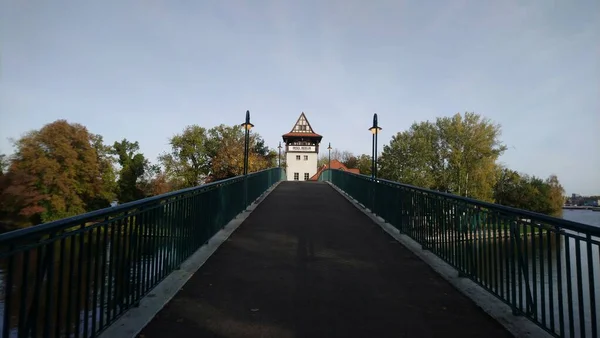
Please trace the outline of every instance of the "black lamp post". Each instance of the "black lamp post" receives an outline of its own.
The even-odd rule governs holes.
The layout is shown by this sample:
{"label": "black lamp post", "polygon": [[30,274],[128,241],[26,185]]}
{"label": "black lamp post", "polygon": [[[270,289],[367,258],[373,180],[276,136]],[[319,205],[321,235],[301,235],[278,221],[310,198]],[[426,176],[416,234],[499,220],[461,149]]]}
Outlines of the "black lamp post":
{"label": "black lamp post", "polygon": [[332,146],[331,148],[331,143],[329,143],[329,145],[327,149],[328,149],[329,155],[328,163],[329,175],[330,181],[331,179],[331,174],[332,176],[331,169],[331,152]]}
{"label": "black lamp post", "polygon": [[278,160],[278,166],[280,169],[281,165],[281,148],[282,150],[281,142],[279,142],[279,146],[278,147],[279,151]]}
{"label": "black lamp post", "polygon": [[250,129],[255,126],[254,125],[250,123],[250,114],[249,110],[246,111],[246,115],[245,122],[240,125],[244,128],[245,132],[245,136],[244,157],[244,164],[243,175],[247,175],[248,173],[248,168],[249,146],[249,135]]}
{"label": "black lamp post", "polygon": [[377,140],[378,134],[382,129],[382,128],[378,126],[378,120],[376,112],[373,117],[373,126],[369,129],[373,135],[372,148],[372,178],[374,181],[377,177]]}
{"label": "black lamp post", "polygon": [[250,130],[254,125],[250,123],[250,113],[247,109],[246,114],[245,122],[241,125],[245,131],[245,135],[244,158],[244,167],[243,171],[244,179],[244,208],[248,207],[247,194],[247,180],[248,168],[249,146],[249,134]]}

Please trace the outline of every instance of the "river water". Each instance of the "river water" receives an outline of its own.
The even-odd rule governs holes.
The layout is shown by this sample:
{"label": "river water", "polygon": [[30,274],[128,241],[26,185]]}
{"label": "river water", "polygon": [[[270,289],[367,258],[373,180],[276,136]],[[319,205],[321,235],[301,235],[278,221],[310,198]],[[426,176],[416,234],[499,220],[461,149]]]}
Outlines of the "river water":
{"label": "river water", "polygon": [[563,218],[567,220],[595,226],[600,228],[600,212],[596,211],[588,210],[574,210],[564,209],[563,212]]}

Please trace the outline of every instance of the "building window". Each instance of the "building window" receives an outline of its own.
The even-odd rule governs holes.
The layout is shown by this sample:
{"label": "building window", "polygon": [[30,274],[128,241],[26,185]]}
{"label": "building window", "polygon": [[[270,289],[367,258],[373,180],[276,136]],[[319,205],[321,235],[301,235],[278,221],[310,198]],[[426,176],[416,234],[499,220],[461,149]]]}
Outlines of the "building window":
{"label": "building window", "polygon": [[300,160],[301,158],[301,156],[300,155],[296,155],[296,160]]}
{"label": "building window", "polygon": [[304,179],[305,181],[309,180],[309,173],[304,173]]}
{"label": "building window", "polygon": [[299,180],[299,173],[294,173],[294,180],[297,181]]}
{"label": "building window", "polygon": [[308,155],[304,155],[304,160],[307,161],[308,161],[309,157]]}

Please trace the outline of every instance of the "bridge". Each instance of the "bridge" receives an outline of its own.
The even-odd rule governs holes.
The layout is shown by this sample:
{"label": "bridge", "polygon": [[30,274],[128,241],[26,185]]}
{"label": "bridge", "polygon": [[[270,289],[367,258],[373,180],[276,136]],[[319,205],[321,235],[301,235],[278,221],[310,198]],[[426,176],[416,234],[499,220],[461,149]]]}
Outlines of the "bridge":
{"label": "bridge", "polygon": [[600,229],[590,226],[525,211],[338,170],[325,170],[316,182],[289,182],[282,168],[275,168],[158,196],[0,235],[2,337],[128,337],[430,337],[451,336],[478,337],[545,336],[566,337],[597,337],[600,287]]}

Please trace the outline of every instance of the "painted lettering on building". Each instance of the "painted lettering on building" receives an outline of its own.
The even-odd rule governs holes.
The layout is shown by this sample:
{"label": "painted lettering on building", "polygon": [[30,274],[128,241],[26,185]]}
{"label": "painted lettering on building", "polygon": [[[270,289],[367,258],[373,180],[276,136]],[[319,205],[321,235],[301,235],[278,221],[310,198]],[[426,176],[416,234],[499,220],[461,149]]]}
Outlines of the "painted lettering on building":
{"label": "painted lettering on building", "polygon": [[316,151],[316,147],[312,146],[289,146],[289,151],[304,152],[312,152]]}

